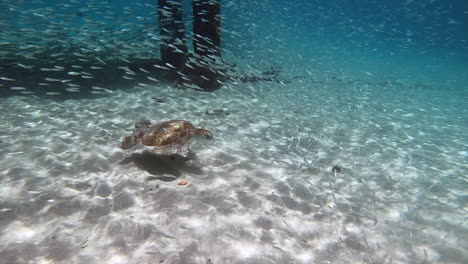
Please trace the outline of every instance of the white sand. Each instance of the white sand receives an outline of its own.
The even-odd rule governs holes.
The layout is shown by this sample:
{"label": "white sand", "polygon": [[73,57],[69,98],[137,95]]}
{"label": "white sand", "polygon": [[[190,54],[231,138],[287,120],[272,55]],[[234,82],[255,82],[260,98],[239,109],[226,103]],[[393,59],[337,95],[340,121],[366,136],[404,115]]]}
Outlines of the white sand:
{"label": "white sand", "polygon": [[[101,98],[64,101],[52,96],[47,99],[30,96],[2,98],[0,109],[0,255],[1,263],[350,263],[467,263],[467,252],[462,246],[468,244],[466,224],[467,198],[467,121],[466,95],[410,86],[359,81],[350,82],[327,79],[320,83],[309,80],[298,80],[290,84],[230,84],[215,93],[206,93],[162,87],[149,87],[115,92]],[[117,147],[123,136],[130,134],[134,121],[142,118],[158,121],[173,119],[184,119],[211,130],[214,135],[213,141],[195,141],[191,147],[195,156],[190,160],[161,158],[148,153],[125,153]],[[344,173],[332,174],[333,165],[345,167]],[[211,115],[204,112],[220,109],[228,112]],[[186,178],[190,183],[185,188],[176,184]],[[154,103],[151,97],[164,98],[166,103]]]}

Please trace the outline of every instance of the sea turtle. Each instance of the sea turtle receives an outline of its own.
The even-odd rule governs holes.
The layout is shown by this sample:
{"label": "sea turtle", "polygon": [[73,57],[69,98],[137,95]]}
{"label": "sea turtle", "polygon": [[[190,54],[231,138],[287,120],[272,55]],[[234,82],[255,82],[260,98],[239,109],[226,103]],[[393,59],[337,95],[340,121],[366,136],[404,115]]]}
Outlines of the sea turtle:
{"label": "sea turtle", "polygon": [[207,139],[212,139],[212,133],[206,129],[194,127],[190,122],[183,120],[173,120],[161,122],[153,124],[148,120],[144,120],[135,123],[135,128],[132,136],[126,136],[120,146],[124,150],[129,149],[138,144],[150,147],[152,152],[161,155],[171,155],[178,154],[184,156],[186,156],[188,152],[188,144],[191,138],[195,135]]}

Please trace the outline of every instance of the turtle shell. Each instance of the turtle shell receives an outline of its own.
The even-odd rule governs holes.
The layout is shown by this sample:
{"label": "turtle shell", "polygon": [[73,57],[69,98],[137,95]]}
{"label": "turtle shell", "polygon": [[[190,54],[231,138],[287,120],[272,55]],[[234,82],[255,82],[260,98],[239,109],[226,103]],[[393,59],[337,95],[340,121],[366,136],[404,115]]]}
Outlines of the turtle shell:
{"label": "turtle shell", "polygon": [[143,120],[135,123],[135,128],[132,136],[126,136],[120,145],[122,149],[126,150],[131,148],[138,144],[152,148],[151,151],[157,154],[164,155],[169,155],[178,154],[184,156],[188,155],[188,143],[195,134],[205,139],[212,139],[212,134],[209,130],[194,127],[190,122],[182,120],[173,120],[152,124],[147,120]]}
{"label": "turtle shell", "polygon": [[172,120],[155,124],[150,126],[144,130],[135,132],[139,133],[135,135],[136,140],[141,144],[146,146],[153,147],[152,151],[157,154],[166,155],[178,154],[185,155],[188,151],[187,143],[193,136],[196,131],[196,129],[190,122],[182,120]]}

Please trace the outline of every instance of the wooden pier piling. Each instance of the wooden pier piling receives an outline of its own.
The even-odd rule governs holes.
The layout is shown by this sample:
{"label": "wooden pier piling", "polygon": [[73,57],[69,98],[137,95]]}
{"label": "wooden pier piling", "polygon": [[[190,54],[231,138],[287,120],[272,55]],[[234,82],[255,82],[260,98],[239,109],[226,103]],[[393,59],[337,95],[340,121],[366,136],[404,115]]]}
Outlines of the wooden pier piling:
{"label": "wooden pier piling", "polygon": [[187,48],[185,36],[185,26],[183,22],[182,11],[182,5],[181,0],[158,0],[158,14],[160,30],[161,45],[160,46],[161,60],[163,64],[169,63],[171,65],[177,70],[182,70],[187,58]]}

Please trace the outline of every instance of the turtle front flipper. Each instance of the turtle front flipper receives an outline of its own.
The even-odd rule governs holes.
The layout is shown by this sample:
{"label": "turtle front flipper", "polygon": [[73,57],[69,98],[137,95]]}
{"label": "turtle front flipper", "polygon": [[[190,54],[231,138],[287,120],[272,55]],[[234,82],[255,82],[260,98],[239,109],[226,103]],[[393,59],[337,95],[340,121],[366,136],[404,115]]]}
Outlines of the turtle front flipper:
{"label": "turtle front flipper", "polygon": [[125,150],[134,147],[136,145],[136,141],[134,137],[135,136],[126,136],[120,146],[120,148]]}

